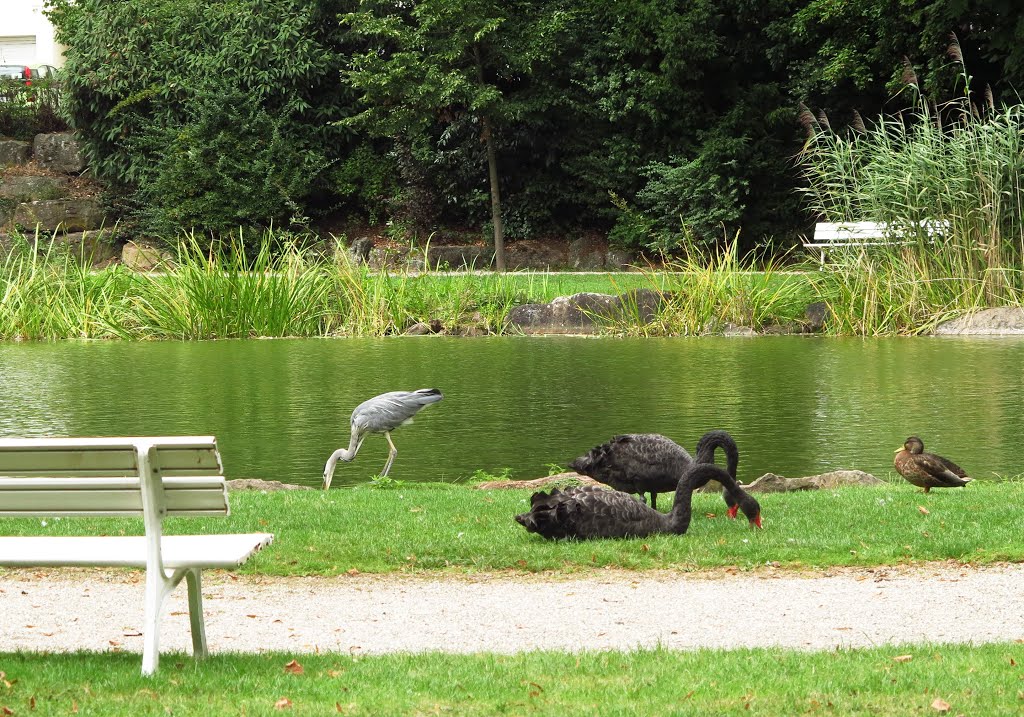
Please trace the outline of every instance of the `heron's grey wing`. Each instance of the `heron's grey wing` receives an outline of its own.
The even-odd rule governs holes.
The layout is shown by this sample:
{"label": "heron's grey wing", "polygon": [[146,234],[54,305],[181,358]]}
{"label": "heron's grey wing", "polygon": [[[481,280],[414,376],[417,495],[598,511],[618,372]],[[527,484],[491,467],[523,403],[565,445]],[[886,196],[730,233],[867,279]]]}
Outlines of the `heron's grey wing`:
{"label": "heron's grey wing", "polygon": [[363,431],[381,432],[393,430],[409,420],[421,409],[433,401],[425,401],[421,391],[395,391],[379,395],[360,404],[353,412],[351,420],[353,426]]}

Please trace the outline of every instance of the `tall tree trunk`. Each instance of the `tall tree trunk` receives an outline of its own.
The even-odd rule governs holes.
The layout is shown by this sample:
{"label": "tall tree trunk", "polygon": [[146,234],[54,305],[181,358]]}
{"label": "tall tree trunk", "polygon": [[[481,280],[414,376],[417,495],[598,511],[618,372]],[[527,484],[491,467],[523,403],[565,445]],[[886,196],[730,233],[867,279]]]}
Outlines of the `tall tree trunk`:
{"label": "tall tree trunk", "polygon": [[489,117],[485,115],[482,119],[483,131],[483,138],[486,148],[488,167],[491,201],[494,246],[496,270],[502,273],[506,268],[506,263],[504,245],[504,233],[501,215],[501,204],[498,180],[498,172],[496,155]]}
{"label": "tall tree trunk", "polygon": [[[485,113],[481,116],[482,132],[481,137],[485,144],[487,157],[491,202],[495,263],[496,270],[500,272],[505,271],[506,267],[504,244],[504,231],[501,216],[501,204],[498,180],[498,170],[491,123],[489,115]],[[474,45],[473,51],[476,64],[478,81],[481,86],[485,85],[483,63],[479,45]]]}

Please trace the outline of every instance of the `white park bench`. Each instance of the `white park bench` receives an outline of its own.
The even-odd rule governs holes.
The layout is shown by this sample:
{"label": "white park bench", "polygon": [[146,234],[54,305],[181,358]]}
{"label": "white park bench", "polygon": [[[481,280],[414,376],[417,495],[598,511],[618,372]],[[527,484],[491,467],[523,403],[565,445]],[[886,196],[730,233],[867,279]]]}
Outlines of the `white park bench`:
{"label": "white park bench", "polygon": [[0,536],[0,567],[125,567],[146,569],[144,608],[142,673],[153,674],[159,663],[159,622],[165,599],[184,577],[187,583],[193,651],[197,658],[207,654],[200,579],[203,568],[235,569],[274,539],[272,534],[162,535],[162,520],[169,516],[226,516],[229,512],[226,485],[219,453],[213,437],[177,436],[171,437],[53,438],[0,439],[0,517],[66,517],[141,516],[146,534],[137,536]]}
{"label": "white park bench", "polygon": [[[820,252],[820,264],[825,265],[827,251],[832,249],[880,246],[906,245],[916,243],[912,238],[901,238],[897,232],[885,222],[859,221],[861,222],[816,223],[812,242],[803,241],[803,246],[807,249],[815,249]],[[948,230],[948,222],[932,220],[919,223],[931,241]]]}

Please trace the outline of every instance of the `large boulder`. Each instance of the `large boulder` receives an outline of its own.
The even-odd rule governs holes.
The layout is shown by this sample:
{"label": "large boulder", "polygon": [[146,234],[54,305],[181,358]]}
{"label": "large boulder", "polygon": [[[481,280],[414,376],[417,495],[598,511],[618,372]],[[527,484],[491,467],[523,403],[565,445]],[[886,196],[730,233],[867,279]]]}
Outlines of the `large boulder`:
{"label": "large boulder", "polygon": [[939,325],[935,331],[935,335],[1017,335],[1024,334],[1024,308],[1016,307],[1000,307],[986,309],[957,318]]}
{"label": "large boulder", "polygon": [[508,319],[510,327],[528,334],[588,334],[597,333],[602,325],[628,317],[646,321],[652,320],[660,309],[664,300],[662,293],[648,289],[640,289],[618,296],[594,293],[581,293],[565,297],[558,297],[547,304],[525,304],[514,308],[509,312]]}
{"label": "large boulder", "polygon": [[35,135],[33,146],[33,153],[36,163],[45,168],[64,173],[80,173],[85,167],[85,161],[78,141],[73,132],[63,132]]}
{"label": "large boulder", "polygon": [[857,470],[837,470],[818,475],[795,478],[786,478],[773,473],[767,473],[749,484],[742,487],[749,492],[773,493],[808,490],[829,489],[857,485],[881,485],[883,481],[868,473]]}
{"label": "large boulder", "polygon": [[59,229],[70,232],[74,232],[98,229],[104,225],[104,216],[99,200],[91,198],[82,199],[61,199],[26,202],[17,205],[14,217],[14,222],[33,231],[37,229],[45,231],[55,231]]}
{"label": "large boulder", "polygon": [[28,142],[10,139],[0,139],[0,167],[28,164],[31,159],[32,151],[32,144]]}
{"label": "large boulder", "polygon": [[0,198],[5,198],[18,202],[26,202],[36,200],[48,200],[66,197],[68,193],[68,179],[61,177],[55,177],[31,175],[27,176],[8,176],[0,179]]}
{"label": "large boulder", "polygon": [[137,271],[150,271],[165,266],[172,258],[170,254],[155,247],[135,242],[129,240],[121,250],[121,261],[127,268]]}
{"label": "large boulder", "polygon": [[522,240],[509,244],[506,248],[506,267],[511,270],[524,269],[532,269],[543,270],[565,268],[569,263],[568,244],[560,242],[545,242],[533,240]]}
{"label": "large boulder", "polygon": [[92,266],[107,265],[120,257],[120,250],[113,242],[110,235],[101,231],[67,233],[62,237],[58,236],[58,241],[63,244],[71,255]]}

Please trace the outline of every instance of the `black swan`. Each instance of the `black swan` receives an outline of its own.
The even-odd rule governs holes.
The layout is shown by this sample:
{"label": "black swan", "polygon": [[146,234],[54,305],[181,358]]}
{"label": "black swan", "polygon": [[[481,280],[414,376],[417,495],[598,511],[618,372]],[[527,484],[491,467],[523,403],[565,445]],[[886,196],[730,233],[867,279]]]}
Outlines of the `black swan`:
{"label": "black swan", "polygon": [[717,446],[725,451],[728,471],[735,480],[738,466],[738,449],[730,434],[722,430],[713,430],[704,434],[698,442],[696,460],[680,445],[660,434],[631,434],[615,436],[609,441],[593,448],[587,453],[571,462],[568,467],[581,475],[585,475],[623,492],[639,494],[650,493],[652,507],[656,508],[656,494],[674,491],[681,474],[694,463],[714,463],[714,451]]}
{"label": "black swan", "polygon": [[351,414],[350,425],[351,431],[349,447],[336,450],[329,458],[324,469],[323,489],[329,489],[338,460],[349,462],[354,459],[367,433],[383,433],[390,447],[388,459],[380,475],[386,476],[397,454],[397,450],[389,433],[401,425],[411,422],[414,416],[426,406],[443,399],[443,393],[437,389],[430,388],[413,391],[393,391],[376,396],[358,405]]}
{"label": "black swan", "polygon": [[923,488],[926,494],[931,488],[948,487],[962,487],[972,480],[961,467],[947,459],[937,455],[925,452],[923,442],[918,436],[910,436],[905,442],[903,448],[898,449],[893,462],[897,472],[913,485]]}
{"label": "black swan", "polygon": [[685,534],[691,521],[692,491],[712,480],[719,480],[731,494],[739,510],[743,511],[752,526],[761,527],[760,507],[757,501],[742,489],[727,471],[712,463],[693,463],[678,480],[674,503],[669,513],[661,513],[630,494],[595,486],[570,487],[564,490],[554,489],[550,493],[538,492],[531,495],[531,510],[514,517],[529,532],[537,533],[547,539],[580,539],[642,537],[658,533]]}

